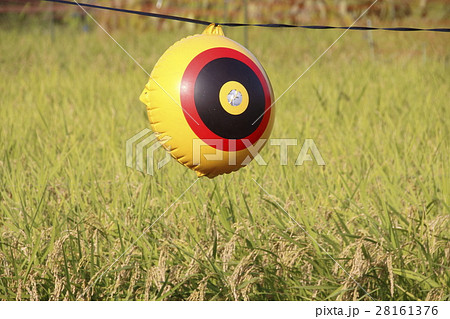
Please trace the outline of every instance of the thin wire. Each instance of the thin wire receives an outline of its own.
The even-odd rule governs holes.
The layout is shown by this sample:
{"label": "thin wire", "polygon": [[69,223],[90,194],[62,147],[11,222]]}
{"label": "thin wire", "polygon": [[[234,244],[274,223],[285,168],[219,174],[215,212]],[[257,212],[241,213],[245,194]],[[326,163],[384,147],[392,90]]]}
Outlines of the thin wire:
{"label": "thin wire", "polygon": [[316,30],[322,30],[337,29],[361,31],[373,31],[380,30],[387,31],[410,32],[424,31],[431,32],[450,32],[450,28],[426,28],[404,27],[378,27],[356,26],[352,26],[348,27],[344,26],[307,25],[299,25],[276,23],[267,24],[255,23],[237,23],[229,22],[217,23],[205,20],[187,18],[178,16],[131,10],[97,5],[61,0],[41,0],[43,1],[82,6],[91,8],[107,10],[145,16],[178,21],[195,24],[206,25],[215,24],[228,27],[253,27],[276,28],[300,28]]}
{"label": "thin wire", "polygon": [[105,28],[88,12],[82,7],[85,6],[93,6],[77,2],[78,1],[74,0],[74,2],[62,1],[46,0],[42,0],[44,1],[57,2],[62,2],[78,6],[87,15],[117,44],[133,61],[136,65],[138,65],[161,90],[178,106],[198,125],[200,124],[186,111],[179,104],[150,74],[145,70],[142,66],[123,46],[119,44]]}
{"label": "thin wire", "polygon": [[159,217],[154,220],[152,224],[145,228],[139,237],[130,245],[128,247],[121,255],[114,260],[114,262],[109,265],[106,270],[101,273],[99,277],[96,278],[94,282],[87,286],[83,291],[81,295],[77,297],[77,300],[79,300],[85,295],[87,291],[93,287],[123,256],[128,253],[131,249],[162,217],[172,208],[174,204],[178,202],[183,195],[196,183],[200,180],[198,178],[184,191],[183,191],[181,195],[172,202],[170,206],[166,208],[166,209]]}
{"label": "thin wire", "polygon": [[365,14],[379,1],[375,0],[347,29],[314,61],[284,92],[258,117],[252,124],[253,125],[273,107],[277,101],[279,101],[281,97],[295,85],[324,55],[343,37]]}

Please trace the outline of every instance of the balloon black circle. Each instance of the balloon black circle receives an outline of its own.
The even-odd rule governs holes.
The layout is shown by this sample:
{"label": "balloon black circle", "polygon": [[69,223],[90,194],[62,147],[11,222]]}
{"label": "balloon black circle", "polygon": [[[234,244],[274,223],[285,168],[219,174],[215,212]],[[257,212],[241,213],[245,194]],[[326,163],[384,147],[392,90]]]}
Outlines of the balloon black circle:
{"label": "balloon black circle", "polygon": [[[218,58],[206,64],[199,73],[195,82],[194,91],[194,96],[195,106],[200,117],[204,124],[213,132],[222,138],[231,139],[241,139],[246,137],[253,133],[258,127],[263,117],[254,122],[265,111],[265,99],[264,90],[258,77],[249,66],[239,60],[232,58]],[[219,97],[219,92],[223,85],[230,81],[240,82],[248,92],[249,99],[248,106],[244,112],[238,115],[234,115],[227,112],[221,105]]]}

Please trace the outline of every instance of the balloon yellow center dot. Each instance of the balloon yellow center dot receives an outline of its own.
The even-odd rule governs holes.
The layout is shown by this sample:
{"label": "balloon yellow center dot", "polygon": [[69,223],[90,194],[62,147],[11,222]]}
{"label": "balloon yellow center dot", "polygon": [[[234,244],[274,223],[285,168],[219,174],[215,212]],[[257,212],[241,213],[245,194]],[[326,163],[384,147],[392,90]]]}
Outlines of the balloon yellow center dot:
{"label": "balloon yellow center dot", "polygon": [[247,109],[249,101],[248,93],[244,86],[240,83],[235,81],[229,81],[224,84],[221,88],[219,94],[219,98],[222,108],[227,112],[233,115],[238,115],[243,113]]}

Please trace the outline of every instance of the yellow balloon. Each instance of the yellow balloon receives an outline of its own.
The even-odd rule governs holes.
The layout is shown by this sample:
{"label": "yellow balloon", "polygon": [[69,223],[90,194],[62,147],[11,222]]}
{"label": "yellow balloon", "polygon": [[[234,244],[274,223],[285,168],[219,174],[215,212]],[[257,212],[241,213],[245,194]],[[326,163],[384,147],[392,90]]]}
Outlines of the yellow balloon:
{"label": "yellow balloon", "polygon": [[139,99],[146,105],[151,127],[166,150],[180,163],[197,172],[198,176],[205,176],[212,178],[218,175],[235,171],[248,164],[264,145],[272,129],[274,118],[274,96],[270,82],[262,66],[253,54],[240,44],[224,36],[220,26],[212,24],[202,34],[188,37],[177,42],[164,53],[156,64]]}

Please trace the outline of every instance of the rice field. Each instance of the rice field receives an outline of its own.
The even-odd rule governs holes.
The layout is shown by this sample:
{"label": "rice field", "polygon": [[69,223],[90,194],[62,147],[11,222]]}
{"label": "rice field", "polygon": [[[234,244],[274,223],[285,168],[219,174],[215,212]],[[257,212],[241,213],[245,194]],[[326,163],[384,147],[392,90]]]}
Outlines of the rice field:
{"label": "rice field", "polygon": [[[138,99],[149,77],[104,33],[94,25],[87,31],[77,24],[56,25],[53,29],[38,21],[4,21],[0,25],[0,67],[2,78],[0,112],[0,300],[450,300],[450,225],[450,134],[449,80],[450,44],[447,34],[372,32],[373,46],[368,32],[348,32],[277,102],[275,125],[271,137],[296,139],[299,145],[289,147],[287,165],[280,165],[280,147],[268,145],[260,152],[267,165],[261,166],[254,162],[239,171],[212,179],[201,178],[173,160],[151,177],[125,165],[125,141],[149,125],[144,106]],[[249,28],[249,47],[265,68],[278,97],[343,31],[290,30]],[[177,40],[202,31],[202,27],[178,27],[171,30],[134,31],[132,27],[112,31],[112,35],[149,73],[161,54]],[[325,162],[325,167],[309,160],[300,166],[293,165],[305,139],[313,139]],[[242,29],[224,29],[226,35],[241,43],[245,40]]]}

